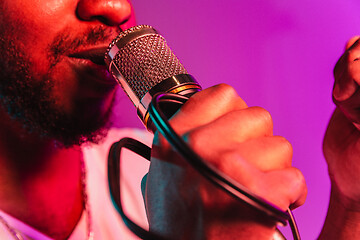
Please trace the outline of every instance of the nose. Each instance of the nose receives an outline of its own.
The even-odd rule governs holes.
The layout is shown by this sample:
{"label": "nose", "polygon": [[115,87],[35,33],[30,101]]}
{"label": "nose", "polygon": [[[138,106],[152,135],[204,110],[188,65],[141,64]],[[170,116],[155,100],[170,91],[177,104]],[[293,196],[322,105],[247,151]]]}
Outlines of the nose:
{"label": "nose", "polygon": [[79,0],[77,7],[77,13],[78,17],[82,20],[89,21],[97,20],[103,22],[103,23],[111,26],[115,26],[124,24],[125,22],[129,20],[132,14],[132,8],[130,2],[127,0]]}

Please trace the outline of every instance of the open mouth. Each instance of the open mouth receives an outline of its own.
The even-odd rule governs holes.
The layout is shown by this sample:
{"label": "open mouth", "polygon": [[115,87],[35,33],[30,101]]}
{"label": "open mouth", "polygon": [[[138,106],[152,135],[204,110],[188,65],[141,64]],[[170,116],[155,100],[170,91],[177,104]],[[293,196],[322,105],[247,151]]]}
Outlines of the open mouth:
{"label": "open mouth", "polygon": [[95,64],[102,66],[105,66],[104,58],[107,47],[98,47],[96,48],[83,50],[75,53],[69,54],[69,57],[73,58],[84,59],[85,59],[89,60]]}
{"label": "open mouth", "polygon": [[108,46],[101,45],[96,47],[90,47],[79,49],[72,53],[67,54],[69,61],[71,67],[74,71],[79,77],[79,79],[86,80],[87,84],[91,83],[96,84],[94,83],[99,83],[102,85],[106,84],[110,86],[113,86],[117,84],[115,80],[108,71],[104,60],[106,49],[107,51]]}

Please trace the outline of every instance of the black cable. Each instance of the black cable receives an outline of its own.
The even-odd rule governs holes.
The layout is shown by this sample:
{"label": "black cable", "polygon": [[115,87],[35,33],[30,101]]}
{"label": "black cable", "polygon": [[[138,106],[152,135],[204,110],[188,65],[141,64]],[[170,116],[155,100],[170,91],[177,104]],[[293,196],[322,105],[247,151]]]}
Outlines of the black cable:
{"label": "black cable", "polygon": [[291,229],[293,237],[294,240],[299,240],[301,239],[299,231],[296,223],[295,218],[293,214],[290,209],[286,210],[288,211],[290,218],[288,222],[289,222],[289,225]]}
{"label": "black cable", "polygon": [[[167,119],[160,109],[159,103],[164,102],[169,102],[182,104],[188,100],[188,98],[177,94],[159,94],[154,97],[149,107],[149,111],[150,117],[157,129],[182,156],[201,174],[216,185],[234,197],[247,203],[251,206],[267,214],[279,223],[285,226],[289,220],[293,236],[295,240],[301,239],[294,219],[290,210],[285,212],[253,193],[251,191],[235,181],[205,162],[185,143],[183,139],[177,135],[170,125]],[[115,206],[126,224],[136,235],[143,239],[165,239],[155,234],[147,231],[137,225],[126,216],[122,209],[120,193],[120,156],[121,148],[125,147],[149,160],[150,160],[150,153],[151,149],[145,145],[133,139],[125,138],[116,143],[111,147],[109,155],[108,170],[110,193]]]}
{"label": "black cable", "polygon": [[128,138],[122,138],[119,142],[115,142],[111,147],[109,152],[108,161],[108,176],[109,188],[111,197],[113,204],[125,223],[128,228],[139,237],[146,240],[166,240],[158,235],[154,233],[148,231],[144,229],[131,220],[124,212],[122,207],[121,198],[121,187],[120,183],[121,163],[121,152],[122,148],[126,148],[138,154],[144,158],[150,161],[151,153],[151,148],[140,142],[134,139]]}
{"label": "black cable", "polygon": [[281,210],[272,204],[251,192],[251,191],[207,163],[198,156],[173,129],[164,115],[160,110],[159,103],[164,100],[180,101],[186,101],[187,98],[179,95],[166,93],[167,94],[159,94],[154,97],[149,107],[149,113],[151,118],[157,129],[169,142],[184,158],[186,161],[200,173],[216,185],[236,198],[244,201],[252,206],[274,218],[276,222],[286,225],[290,217],[288,213]]}

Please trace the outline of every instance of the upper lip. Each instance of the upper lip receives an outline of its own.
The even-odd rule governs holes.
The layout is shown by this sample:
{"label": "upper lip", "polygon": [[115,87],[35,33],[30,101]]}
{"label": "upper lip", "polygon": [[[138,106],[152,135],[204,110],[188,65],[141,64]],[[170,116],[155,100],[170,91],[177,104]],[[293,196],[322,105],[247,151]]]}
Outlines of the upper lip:
{"label": "upper lip", "polygon": [[87,59],[98,65],[102,65],[105,66],[104,57],[105,57],[105,53],[108,47],[109,46],[97,46],[99,47],[94,47],[81,50],[77,51],[75,53],[71,53],[67,56],[74,58],[85,59]]}

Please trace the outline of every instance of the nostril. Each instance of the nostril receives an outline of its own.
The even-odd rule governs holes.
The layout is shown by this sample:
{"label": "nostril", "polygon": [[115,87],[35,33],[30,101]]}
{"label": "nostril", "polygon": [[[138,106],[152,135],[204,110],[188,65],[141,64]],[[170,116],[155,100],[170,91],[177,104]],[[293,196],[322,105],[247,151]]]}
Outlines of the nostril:
{"label": "nostril", "polygon": [[98,21],[105,24],[105,25],[109,25],[110,26],[115,25],[114,23],[109,21],[110,20],[105,17],[101,15],[97,16],[93,16],[88,20],[93,21]]}
{"label": "nostril", "polygon": [[78,18],[84,21],[98,21],[105,24],[110,26],[114,26],[123,24],[129,20],[132,14],[132,8],[130,3],[126,0],[80,0],[77,7],[76,12]]}

